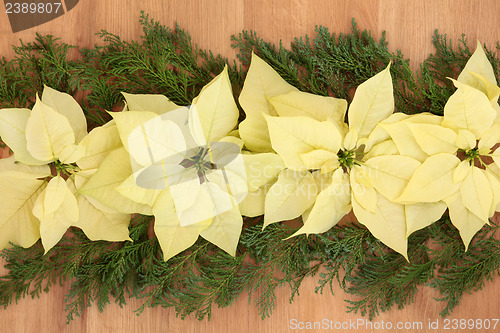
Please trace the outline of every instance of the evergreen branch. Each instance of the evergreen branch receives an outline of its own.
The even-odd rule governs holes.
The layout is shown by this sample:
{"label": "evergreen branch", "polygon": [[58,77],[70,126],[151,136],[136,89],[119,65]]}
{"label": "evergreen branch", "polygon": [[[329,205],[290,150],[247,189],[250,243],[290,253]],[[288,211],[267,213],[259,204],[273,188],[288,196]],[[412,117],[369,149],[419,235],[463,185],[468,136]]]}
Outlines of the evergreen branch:
{"label": "evergreen branch", "polygon": [[324,267],[327,271],[319,274],[320,278],[318,285],[315,289],[315,292],[323,293],[324,287],[328,285],[333,295],[333,284],[335,280],[342,289],[346,289],[348,279],[359,265],[365,263],[366,252],[371,253],[376,253],[382,251],[379,241],[364,227],[357,223],[351,223],[344,226],[336,226],[326,233],[316,235],[317,241],[323,244],[322,250],[319,256],[324,258]]}
{"label": "evergreen branch", "polygon": [[234,258],[224,252],[219,250],[214,254],[198,258],[198,272],[188,271],[184,279],[184,288],[176,290],[172,290],[169,296],[178,314],[183,318],[194,312],[195,317],[200,320],[206,316],[210,320],[212,307],[214,303],[219,307],[226,307],[232,304],[238,297],[241,293],[243,289],[240,283],[240,269],[244,262],[244,256],[238,256]]}
{"label": "evergreen branch", "polygon": [[396,305],[401,309],[408,304],[413,303],[418,287],[428,282],[433,277],[434,263],[429,260],[425,244],[429,237],[426,232],[418,232],[410,237],[408,251],[409,262],[399,254],[393,251],[378,253],[366,257],[364,262],[348,278],[349,285],[345,291],[360,298],[356,300],[348,300],[348,312],[359,313],[363,316],[368,315],[370,320]]}
{"label": "evergreen branch", "polygon": [[291,50],[287,50],[280,41],[279,47],[264,41],[253,31],[244,31],[237,36],[232,36],[232,46],[239,50],[238,58],[245,65],[250,64],[251,52],[255,52],[270,65],[289,83],[303,91],[325,96],[332,96],[350,101],[352,97],[348,94],[363,82],[383,69],[390,61],[394,62],[391,71],[396,84],[395,88],[396,106],[401,112],[412,113],[421,112],[423,97],[421,89],[409,67],[409,61],[405,59],[399,50],[395,53],[389,52],[384,32],[380,41],[376,42],[368,31],[359,31],[353,19],[352,33],[337,36],[324,27],[316,27],[314,36],[312,40],[307,36],[296,38],[291,45]]}
{"label": "evergreen branch", "polygon": [[20,46],[14,46],[15,56],[13,60],[8,61],[3,57],[0,63],[0,108],[23,107],[31,107],[34,103],[33,96],[42,91],[44,84],[49,86],[55,89],[73,94],[75,90],[70,84],[70,77],[74,62],[68,61],[67,58],[68,53],[74,46],[59,42],[59,39],[50,35],[44,36],[37,33],[34,42],[25,43],[20,39]]}
{"label": "evergreen branch", "polygon": [[[420,75],[417,81],[421,82],[423,95],[427,107],[429,112],[439,115],[443,115],[444,107],[445,103],[453,93],[455,89],[450,78],[456,78],[465,65],[472,54],[468,46],[467,39],[463,33],[458,42],[458,47],[455,49],[451,41],[447,38],[445,34],[440,34],[435,30],[432,40],[436,52],[428,57],[420,67]],[[500,59],[495,53],[484,46],[485,51],[497,77],[497,82],[500,78]],[[497,43],[497,49],[500,44]]]}
{"label": "evergreen branch", "polygon": [[113,296],[118,304],[125,304],[125,293],[128,297],[135,295],[141,286],[137,281],[135,273],[137,267],[141,266],[144,257],[151,255],[148,251],[150,241],[146,239],[149,220],[137,216],[130,229],[130,236],[135,242],[112,243],[101,241],[91,241],[78,229],[67,235],[52,249],[45,256],[43,247],[39,244],[26,249],[17,246],[3,251],[2,255],[7,261],[6,268],[10,270],[7,275],[0,278],[0,302],[5,308],[12,302],[29,295],[33,298],[40,296],[42,290],[48,292],[50,287],[58,281],[61,286],[64,280],[72,280],[70,291],[65,298],[68,321],[74,319],[74,315],[80,316],[85,308],[96,302],[101,312],[109,301],[109,295]]}
{"label": "evergreen branch", "polygon": [[401,256],[393,252],[365,257],[366,262],[360,264],[354,273],[349,276],[348,280],[350,284],[346,291],[356,296],[356,300],[348,300],[348,311],[368,315],[370,319],[390,309],[396,304],[400,309],[406,305],[412,303],[419,286],[428,285],[438,290],[443,296],[437,300],[447,302],[445,309],[441,312],[441,316],[447,316],[459,303],[464,293],[480,290],[488,280],[492,280],[495,273],[500,273],[500,241],[492,237],[498,226],[491,228],[485,227],[476,236],[465,253],[463,243],[457,230],[452,225],[446,214],[441,220],[411,236],[409,242],[409,254],[410,262],[406,262]]}
{"label": "evergreen branch", "polygon": [[300,73],[291,55],[291,51],[287,50],[280,41],[278,49],[274,44],[265,41],[258,37],[254,31],[242,31],[237,37],[233,35],[231,38],[232,47],[239,50],[237,57],[244,66],[249,66],[250,64],[252,52],[256,52],[260,57],[276,70],[281,77],[294,86],[299,87],[307,91],[300,80]]}
{"label": "evergreen branch", "polygon": [[230,66],[226,59],[219,55],[215,56],[209,51],[200,50],[197,46],[192,44],[190,35],[184,30],[176,26],[174,30],[157,23],[142,12],[140,22],[143,28],[143,34],[141,41],[126,42],[118,36],[103,30],[97,34],[104,42],[104,46],[96,46],[92,49],[85,49],[81,51],[84,61],[78,63],[75,67],[74,84],[82,90],[91,91],[86,97],[88,114],[97,124],[101,124],[105,121],[109,120],[109,116],[105,116],[100,119],[95,116],[103,114],[103,110],[111,110],[124,99],[119,92],[140,93],[150,93],[164,94],[175,103],[181,105],[188,105],[200,91],[202,87],[223,70],[224,66],[228,65],[230,78],[237,89],[241,89],[243,80],[240,69],[235,62]]}
{"label": "evergreen branch", "polygon": [[[213,304],[222,307],[229,306],[243,291],[248,290],[250,300],[254,293],[260,294],[255,301],[263,318],[269,316],[275,305],[275,288],[288,284],[292,290],[291,301],[297,292],[304,277],[316,274],[320,264],[309,267],[309,261],[305,255],[309,252],[305,250],[309,245],[306,239],[297,239],[286,242],[281,241],[294,230],[273,225],[269,227],[271,232],[262,232],[262,223],[243,230],[240,245],[240,252],[244,249],[251,259],[258,259],[258,263],[249,263],[245,254],[232,257],[223,251],[204,241],[199,241],[190,249],[166,262],[159,261],[152,265],[146,265],[147,269],[140,273],[146,285],[155,285],[152,289],[137,296],[146,299],[144,303],[137,311],[141,313],[145,308],[160,305],[164,307],[175,307],[177,314],[184,318],[194,312],[196,319],[210,318]],[[283,277],[275,277],[276,270],[283,274]]]}
{"label": "evergreen branch", "polygon": [[[142,270],[139,273],[139,277],[145,284],[155,286],[152,289],[138,295],[137,297],[146,299],[142,306],[137,310],[138,314],[142,313],[146,307],[154,307],[158,305],[165,307],[171,307],[176,304],[175,300],[171,297],[170,293],[176,289],[184,287],[184,274],[196,269],[196,262],[197,258],[207,255],[209,243],[201,241],[196,244],[191,248],[165,262],[156,255],[148,258],[148,264],[143,266]],[[160,249],[156,247],[157,252]]]}
{"label": "evergreen branch", "polygon": [[318,251],[315,244],[304,236],[295,237],[291,239],[283,240],[298,230],[284,225],[271,224],[263,231],[260,223],[245,230],[240,242],[254,262],[243,268],[242,277],[246,280],[245,284],[249,295],[249,302],[256,293],[255,302],[259,309],[259,313],[262,318],[269,317],[275,306],[276,297],[275,292],[276,288],[287,285],[291,288],[290,303],[299,292],[300,285],[305,277],[315,275],[321,266],[321,262],[317,262],[314,254]]}
{"label": "evergreen branch", "polygon": [[[492,281],[495,275],[500,275],[500,240],[493,237],[500,227],[492,223],[492,227],[485,227],[474,237],[474,243],[470,245],[468,251],[463,253],[463,244],[461,251],[462,255],[458,255],[451,256],[452,250],[446,251],[439,249],[433,251],[433,254],[441,265],[437,275],[433,280],[430,285],[439,291],[442,296],[436,300],[446,302],[446,306],[440,313],[442,317],[450,315],[454,308],[458,306],[464,294],[480,290],[484,287],[487,281]],[[449,254],[454,260],[447,258],[446,254]]]}
{"label": "evergreen branch", "polygon": [[102,312],[106,305],[110,303],[110,295],[114,298],[115,302],[121,306],[126,305],[126,298],[136,296],[144,286],[138,278],[137,270],[141,268],[146,259],[155,254],[151,251],[155,248],[152,244],[156,241],[148,238],[148,228],[151,221],[151,217],[137,216],[131,221],[130,236],[133,242],[111,243],[90,241],[80,232],[79,244],[77,248],[72,243],[67,250],[64,245],[57,247],[58,250],[70,253],[78,251],[78,247],[90,247],[89,255],[84,255],[79,258],[77,267],[71,277],[73,280],[69,291],[65,298],[68,323],[76,316],[80,316],[86,308],[96,302],[98,310]]}
{"label": "evergreen branch", "polygon": [[[42,290],[48,291],[51,285],[56,281],[58,277],[63,278],[59,271],[60,266],[51,262],[42,259],[43,252],[43,248],[37,244],[27,249],[20,247],[14,245],[12,248],[3,250],[1,255],[6,261],[5,267],[10,272],[5,276],[0,277],[0,299],[1,305],[5,308],[14,301],[17,303],[17,301],[29,295],[33,298],[39,296]],[[46,281],[45,288],[42,284]]]}

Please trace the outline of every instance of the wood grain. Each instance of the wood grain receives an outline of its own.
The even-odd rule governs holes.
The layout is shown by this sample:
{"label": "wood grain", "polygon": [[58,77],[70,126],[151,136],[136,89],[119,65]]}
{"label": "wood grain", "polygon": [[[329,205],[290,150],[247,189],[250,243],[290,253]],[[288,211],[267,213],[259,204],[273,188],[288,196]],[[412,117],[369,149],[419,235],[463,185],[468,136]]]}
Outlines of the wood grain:
{"label": "wood grain", "polygon": [[[36,32],[55,35],[67,43],[87,47],[100,42],[94,34],[103,28],[128,40],[137,39],[142,31],[138,23],[140,9],[144,10],[161,23],[172,26],[175,21],[192,34],[193,42],[206,49],[234,58],[235,52],[230,45],[230,36],[244,29],[256,31],[265,40],[276,43],[282,40],[286,47],[295,37],[313,33],[315,25],[322,25],[337,33],[350,31],[352,17],[356,19],[359,28],[371,30],[377,39],[385,29],[391,50],[401,49],[406,56],[412,60],[412,68],[417,69],[420,62],[432,52],[431,38],[435,28],[455,40],[465,33],[471,42],[478,38],[492,49],[498,39],[500,4],[498,0],[404,0],[354,0],[350,1],[336,0],[274,0],[179,0],[159,1],[80,0],[79,4],[71,11],[57,19],[32,29],[13,34],[3,7],[0,16],[0,54],[10,59],[15,55],[10,46],[21,38],[25,41],[32,41]],[[230,308],[214,310],[211,321],[198,321],[193,318],[182,320],[176,317],[173,309],[147,309],[139,318],[133,312],[141,303],[133,299],[122,309],[112,303],[100,314],[95,306],[86,310],[82,318],[78,318],[69,325],[65,323],[64,298],[69,286],[55,287],[38,300],[25,299],[5,310],[0,310],[0,329],[5,332],[291,332],[290,320],[307,321],[331,320],[337,322],[362,320],[362,316],[346,313],[345,295],[339,290],[335,290],[335,295],[313,293],[317,278],[310,278],[303,283],[300,294],[292,304],[288,303],[289,292],[286,287],[278,291],[276,312],[264,321],[259,318],[256,307],[243,296]],[[417,295],[415,303],[402,310],[392,310],[377,317],[376,322],[423,322],[423,330],[402,329],[395,332],[438,332],[428,329],[428,321],[440,320],[441,328],[443,323],[438,314],[443,305],[432,299],[437,296],[431,289],[423,288]],[[488,282],[482,291],[466,296],[451,318],[462,319],[482,319],[498,317],[500,306],[500,280],[497,276],[494,282]],[[373,330],[362,326],[356,332],[369,332]],[[354,329],[339,330],[347,333]]]}

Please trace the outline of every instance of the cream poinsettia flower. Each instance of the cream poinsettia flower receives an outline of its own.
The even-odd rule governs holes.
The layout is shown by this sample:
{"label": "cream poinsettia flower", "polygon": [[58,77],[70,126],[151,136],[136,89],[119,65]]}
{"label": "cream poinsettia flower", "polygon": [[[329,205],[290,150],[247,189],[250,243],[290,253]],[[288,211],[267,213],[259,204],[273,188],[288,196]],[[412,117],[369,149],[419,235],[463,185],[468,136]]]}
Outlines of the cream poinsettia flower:
{"label": "cream poinsettia flower", "polygon": [[[243,222],[238,205],[246,196],[247,184],[241,150],[242,143],[233,130],[236,126],[239,113],[233,98],[227,69],[205,86],[189,108],[176,106],[163,96],[153,95],[126,95],[128,110],[124,112],[112,113],[121,137],[124,147],[119,156],[110,156],[101,167],[105,171],[117,162],[128,165],[126,174],[120,176],[120,182],[113,179],[102,180],[98,172],[82,190],[108,205],[120,207],[124,204],[123,197],[150,208],[150,214],[155,216],[155,232],[166,260],[191,246],[201,236],[234,256]],[[95,184],[109,183],[109,193],[103,194]]]}
{"label": "cream poinsettia flower", "polygon": [[11,242],[28,248],[41,237],[46,252],[56,244],[70,226],[80,227],[91,240],[128,241],[128,227],[130,216],[106,209],[90,198],[77,193],[77,188],[86,182],[87,177],[94,172],[103,156],[120,144],[117,132],[110,129],[95,130],[88,134],[85,117],[79,105],[70,95],[62,93],[45,86],[41,100],[37,97],[33,110],[23,109],[0,109],[0,137],[14,151],[14,156],[1,161],[0,181],[2,185],[0,189],[2,216],[0,220],[1,237],[0,247],[4,248]]}
{"label": "cream poinsettia flower", "polygon": [[[186,226],[210,219],[231,209],[246,197],[247,188],[244,165],[239,145],[233,142],[221,141],[230,132],[225,129],[223,135],[208,135],[209,139],[215,141],[207,142],[198,116],[199,112],[195,103],[190,109],[182,108],[167,113],[146,122],[129,134],[129,152],[136,167],[136,182],[141,188],[168,189],[171,193],[181,226]],[[218,130],[216,124],[210,130]],[[185,130],[180,129],[185,125]],[[232,129],[234,123],[229,126]]]}
{"label": "cream poinsettia flower", "polygon": [[[119,147],[103,158],[100,164],[95,166],[96,170],[89,178],[87,182],[78,191],[95,200],[105,206],[123,213],[139,213],[145,215],[152,215],[152,207],[160,191],[141,188],[136,183],[129,153],[128,136],[137,126],[162,114],[180,108],[162,95],[134,94],[122,93],[126,99],[126,104],[122,112],[110,112],[113,118],[106,130],[116,131],[120,143]],[[133,112],[128,111],[133,108]]]}
{"label": "cream poinsettia flower", "polygon": [[447,204],[451,220],[459,231],[466,249],[476,233],[500,207],[500,182],[498,164],[500,155],[496,147],[500,141],[500,124],[498,116],[498,100],[500,93],[493,70],[479,42],[476,50],[457,79],[453,82],[457,89],[445,105],[443,121],[438,125],[425,124],[411,129],[414,137],[422,149],[430,155],[415,172],[405,190],[397,200],[404,203],[415,202],[432,202],[443,201]]}
{"label": "cream poinsettia flower", "polygon": [[376,134],[377,125],[381,122],[403,117],[394,113],[392,81],[388,67],[358,87],[348,113],[349,126],[343,122],[347,106],[345,101],[293,91],[267,99],[274,111],[274,117],[271,113],[262,115],[267,123],[271,147],[283,160],[286,168],[277,174],[277,179],[265,194],[264,213],[264,226],[280,221],[293,219],[302,215],[304,226],[294,235],[326,232],[352,209],[360,222],[366,225],[369,230],[384,243],[406,257],[408,235],[439,218],[447,207],[444,203],[402,205],[393,201],[401,194],[414,170],[422,163],[409,155],[400,154],[395,143],[386,134]]}
{"label": "cream poinsettia flower", "polygon": [[[265,208],[266,197],[270,188],[278,181],[278,176],[287,168],[282,156],[274,151],[269,134],[267,116],[293,117],[305,117],[311,121],[318,120],[324,121],[328,119],[332,121],[332,125],[335,130],[346,131],[344,120],[347,104],[345,100],[299,92],[296,88],[285,82],[270,66],[253,53],[251,63],[239,100],[246,114],[245,120],[240,124],[239,131],[245,145],[243,156],[245,163],[249,193],[240,206],[242,214],[247,216],[272,215]],[[307,203],[300,198],[294,202],[291,195],[275,218],[282,221],[288,216],[298,217],[302,213],[295,213],[302,210]],[[313,183],[308,176],[301,185],[308,186]],[[280,176],[283,182],[286,177],[287,171]]]}

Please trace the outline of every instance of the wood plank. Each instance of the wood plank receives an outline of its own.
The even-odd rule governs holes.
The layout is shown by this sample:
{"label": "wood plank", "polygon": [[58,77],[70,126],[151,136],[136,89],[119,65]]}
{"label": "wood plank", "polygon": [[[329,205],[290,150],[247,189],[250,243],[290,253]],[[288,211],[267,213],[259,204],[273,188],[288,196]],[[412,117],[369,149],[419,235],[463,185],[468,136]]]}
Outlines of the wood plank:
{"label": "wood plank", "polygon": [[[176,21],[193,35],[193,42],[206,49],[234,58],[235,52],[230,45],[230,36],[244,29],[252,29],[267,41],[277,43],[281,39],[286,47],[295,37],[313,33],[315,25],[325,25],[332,32],[349,32],[353,16],[361,29],[370,29],[375,37],[380,37],[382,31],[386,29],[390,50],[401,49],[412,61],[413,69],[432,51],[431,36],[436,28],[454,40],[465,32],[471,42],[478,38],[490,47],[500,38],[498,34],[500,26],[497,16],[500,11],[500,2],[495,0],[431,0],[427,1],[409,0],[354,0],[349,2],[340,0],[276,0],[272,2],[263,0],[212,0],[208,1],[182,0],[159,1],[147,0],[139,2],[112,0],[82,0],[74,9],[58,19],[28,30],[12,34],[5,11],[0,12],[0,54],[12,59],[13,53],[10,47],[20,38],[31,42],[36,32],[55,35],[67,43],[87,47],[100,42],[93,34],[103,28],[128,40],[138,39],[141,31],[138,21],[141,8],[163,24],[171,25]],[[362,316],[345,313],[345,295],[337,288],[334,295],[318,295],[313,292],[317,277],[305,280],[299,295],[293,304],[288,303],[289,292],[286,288],[280,289],[277,296],[277,309],[271,317],[263,321],[259,318],[256,307],[248,304],[246,297],[241,297],[231,308],[214,310],[212,320],[199,322],[192,317],[183,321],[176,317],[173,309],[148,309],[138,318],[133,311],[141,305],[135,299],[122,309],[115,305],[109,305],[101,315],[94,305],[69,325],[65,324],[64,297],[70,285],[54,288],[38,300],[25,299],[5,310],[0,311],[0,328],[6,332],[227,332],[291,332],[290,320],[309,321],[333,320],[337,322],[362,320]],[[462,319],[482,319],[498,317],[500,281],[497,276],[494,282],[488,282],[482,291],[466,296],[451,318]],[[423,331],[428,331],[428,320],[435,321],[443,305],[433,300],[436,296],[432,290],[424,288],[417,295],[416,302],[402,310],[392,310],[377,318],[375,322],[423,322]],[[359,328],[359,332],[371,330]],[[413,330],[400,330],[407,333]]]}
{"label": "wood plank", "polygon": [[233,0],[229,1],[219,0],[204,1],[190,0],[176,0],[162,1],[150,0],[125,2],[117,0],[102,1],[98,0],[81,0],[75,8],[61,17],[31,29],[12,34],[7,15],[2,9],[0,13],[0,35],[1,55],[11,59],[14,54],[9,45],[18,45],[18,40],[29,41],[33,40],[37,32],[43,35],[50,34],[61,38],[63,42],[81,47],[90,47],[101,41],[94,35],[102,29],[119,35],[125,40],[137,40],[142,32],[139,22],[140,11],[144,10],[150,17],[172,28],[176,21],[184,29],[188,30],[193,35],[193,41],[202,48],[209,49],[216,53],[234,57],[235,52],[230,45],[230,35],[239,33],[243,28],[243,0]]}
{"label": "wood plank", "polygon": [[386,30],[390,50],[401,49],[404,55],[411,60],[413,69],[417,69],[419,63],[423,61],[428,55],[434,51],[431,41],[435,28],[441,33],[446,33],[450,40],[454,41],[454,47],[458,46],[456,41],[465,33],[473,50],[477,38],[493,50],[500,37],[498,33],[500,25],[498,21],[497,16],[500,11],[500,2],[495,0],[484,0],[479,1],[469,0],[459,1],[449,0],[439,1],[435,0],[427,1],[412,0],[408,1],[389,0],[379,2],[378,17],[379,17],[378,32]]}

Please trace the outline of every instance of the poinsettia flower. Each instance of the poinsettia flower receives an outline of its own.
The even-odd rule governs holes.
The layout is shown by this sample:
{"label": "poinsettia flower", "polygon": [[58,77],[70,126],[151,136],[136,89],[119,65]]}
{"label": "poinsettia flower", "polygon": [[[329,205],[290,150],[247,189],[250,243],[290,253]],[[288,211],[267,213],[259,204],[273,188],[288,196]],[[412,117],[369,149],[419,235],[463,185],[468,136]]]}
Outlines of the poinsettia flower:
{"label": "poinsettia flower", "polygon": [[[123,175],[103,180],[98,171],[81,191],[94,196],[105,204],[119,207],[126,204],[122,196],[151,208],[151,214],[155,216],[155,232],[166,260],[191,246],[200,235],[234,256],[243,221],[237,204],[246,196],[246,186],[245,170],[240,151],[242,144],[233,131],[236,126],[239,113],[233,98],[227,68],[207,85],[194,100],[190,108],[176,106],[163,96],[153,95],[125,95],[128,107],[126,112],[112,113],[121,137],[124,147],[119,156],[109,156],[99,169],[107,170],[117,163],[128,165]],[[103,194],[97,184],[108,184],[109,193]]]}
{"label": "poinsettia flower", "polygon": [[[102,158],[97,165],[93,160],[90,164],[96,168],[95,172],[88,176],[88,181],[77,190],[104,206],[123,213],[139,213],[145,215],[152,215],[152,206],[161,191],[148,189],[137,186],[129,153],[128,136],[137,126],[159,115],[180,108],[163,95],[134,94],[122,93],[126,99],[126,104],[122,112],[110,112],[114,119],[108,125],[100,128],[101,136],[95,136],[96,139],[106,137],[106,132],[116,133],[119,143],[118,148],[105,155],[96,155]],[[99,141],[94,140],[88,144],[90,152],[95,150],[94,146],[99,145]],[[133,108],[134,112],[129,112],[129,108]],[[84,165],[89,168],[87,160]],[[78,164],[83,163],[79,160]]]}
{"label": "poinsettia flower", "polygon": [[[256,216],[265,214],[265,202],[269,189],[278,180],[278,176],[286,167],[282,156],[273,151],[266,118],[268,116],[294,117],[299,116],[324,121],[329,120],[333,121],[332,128],[346,132],[344,121],[347,104],[345,100],[299,92],[296,88],[287,83],[266,63],[253,53],[252,60],[239,100],[246,114],[245,120],[240,124],[239,131],[245,145],[244,157],[248,183],[249,194],[240,205],[241,212],[247,216]],[[296,204],[287,205],[282,207],[282,212],[287,212],[288,215],[295,215],[294,211],[300,211],[306,203],[299,198]],[[310,184],[306,179],[304,185]]]}
{"label": "poinsettia flower", "polygon": [[[265,198],[264,226],[280,221],[297,218],[302,215],[305,225],[293,235],[319,233],[327,231],[352,209],[360,222],[366,225],[369,230],[384,243],[406,257],[408,234],[430,223],[442,215],[446,207],[444,203],[402,205],[393,201],[401,194],[414,170],[421,164],[419,160],[399,153],[396,144],[391,140],[377,138],[377,125],[392,118],[402,117],[394,113],[392,81],[388,67],[359,86],[348,111],[348,126],[343,122],[346,104],[330,97],[322,97],[304,93],[292,92],[267,99],[275,109],[276,116],[263,115],[267,122],[272,149],[283,159],[287,169],[279,173],[276,181],[269,189]],[[283,102],[288,94],[297,96],[288,100],[288,104]]]}
{"label": "poinsettia flower", "polygon": [[[86,181],[86,177],[95,171],[96,166],[92,166],[108,148],[115,146],[116,142],[111,136],[99,136],[97,145],[88,143],[96,142],[95,137],[98,131],[87,134],[87,126],[85,117],[79,105],[70,95],[45,87],[40,101],[37,95],[33,110],[23,109],[0,109],[0,135],[4,141],[14,151],[14,156],[1,161],[0,181],[4,186],[0,187],[1,208],[4,213],[0,219],[1,238],[0,247],[5,247],[11,242],[28,248],[41,237],[46,252],[56,244],[70,226],[80,227],[91,240],[102,240],[119,241],[128,239],[128,225],[130,216],[113,211],[100,209],[99,204],[76,192],[78,187]],[[7,184],[13,181],[19,182],[20,187],[15,190]],[[84,164],[78,165],[80,161]]]}
{"label": "poinsettia flower", "polygon": [[244,120],[239,124],[239,132],[247,150],[258,153],[273,152],[270,140],[266,121],[263,115],[276,115],[274,109],[269,106],[268,98],[292,92],[298,92],[298,89],[284,81],[268,64],[253,53],[252,54],[252,60],[241,92],[239,98],[239,102],[245,112],[246,116]]}
{"label": "poinsettia flower", "polygon": [[416,169],[405,190],[397,200],[401,202],[434,202],[442,200],[447,204],[451,220],[459,231],[466,249],[473,237],[496,211],[500,202],[500,180],[498,170],[498,152],[497,145],[500,141],[500,124],[498,120],[498,98],[500,94],[492,68],[479,42],[478,47],[459,76],[457,81],[453,81],[457,89],[447,102],[444,109],[444,116],[440,125],[431,125],[421,126],[413,135],[422,148],[438,148],[428,152],[430,156]]}
{"label": "poinsettia flower", "polygon": [[254,217],[263,215],[265,211],[265,199],[269,189],[276,181],[279,173],[285,169],[286,167],[281,157],[275,153],[252,153],[248,151],[243,151],[243,158],[246,171],[246,175],[248,188],[248,193],[244,200],[239,205],[241,214],[250,217]]}
{"label": "poinsettia flower", "polygon": [[493,107],[496,111],[496,122],[500,122],[500,105],[497,103],[500,95],[500,89],[497,85],[496,77],[493,69],[479,41],[477,41],[476,49],[457,79],[457,81],[479,90],[485,94]]}
{"label": "poinsettia flower", "polygon": [[13,156],[0,160],[0,207],[2,210],[0,217],[0,249],[8,248],[10,242],[23,247],[31,247],[40,237],[40,222],[32,213],[34,202],[37,196],[45,189],[46,185],[44,178],[51,175],[50,169],[47,165],[33,166],[18,163]]}
{"label": "poinsettia flower", "polygon": [[[198,109],[195,103],[189,110],[181,108],[147,121],[129,135],[129,152],[131,156],[138,165],[136,173],[136,181],[139,186],[145,188],[164,189],[168,188],[171,193],[181,226],[194,224],[221,214],[231,209],[246,197],[247,188],[244,165],[239,146],[235,143],[215,141],[207,144],[198,115]],[[216,139],[221,139],[229,132],[225,130]],[[212,132],[217,130],[216,125],[209,128]],[[179,127],[187,125],[184,131]]]}

